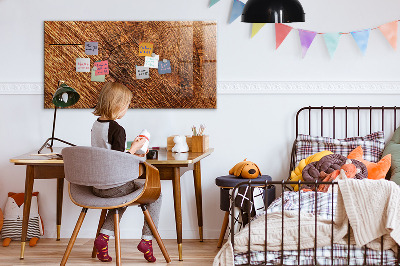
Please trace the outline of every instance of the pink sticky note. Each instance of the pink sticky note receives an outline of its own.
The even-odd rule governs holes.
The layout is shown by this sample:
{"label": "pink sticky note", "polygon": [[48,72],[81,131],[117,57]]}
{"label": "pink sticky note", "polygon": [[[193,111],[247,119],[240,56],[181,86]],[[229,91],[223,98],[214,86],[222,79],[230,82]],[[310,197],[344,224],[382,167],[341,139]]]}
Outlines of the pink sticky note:
{"label": "pink sticky note", "polygon": [[95,66],[97,67],[97,71],[96,69],[95,74],[96,76],[101,75],[109,74],[108,60],[104,60],[106,61],[95,62],[94,65]]}

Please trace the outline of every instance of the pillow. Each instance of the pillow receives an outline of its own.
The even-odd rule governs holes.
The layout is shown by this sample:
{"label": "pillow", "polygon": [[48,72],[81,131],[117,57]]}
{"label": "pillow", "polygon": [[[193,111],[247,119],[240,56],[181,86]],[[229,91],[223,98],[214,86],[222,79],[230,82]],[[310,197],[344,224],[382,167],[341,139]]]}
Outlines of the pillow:
{"label": "pillow", "polygon": [[296,153],[295,164],[296,165],[303,159],[311,155],[324,150],[328,150],[336,154],[340,154],[346,156],[353,150],[358,146],[362,147],[364,151],[364,159],[371,162],[378,162],[381,157],[384,147],[384,135],[383,131],[377,131],[379,132],[372,133],[363,137],[354,137],[342,139],[335,139],[327,137],[322,137],[299,134],[296,140],[296,145],[295,149]]}
{"label": "pillow", "polygon": [[389,170],[389,169],[391,165],[391,154],[388,154],[383,157],[379,162],[375,163],[368,161],[363,159],[363,151],[361,147],[362,146],[359,146],[353,150],[348,156],[349,157],[346,158],[353,159],[360,161],[366,165],[368,172],[368,179],[372,179],[376,180],[380,179],[384,179]]}
{"label": "pillow", "polygon": [[396,184],[400,185],[400,127],[398,128],[397,128],[393,135],[392,139],[387,143],[383,152],[383,156],[389,154],[391,154],[391,167],[388,174],[390,176],[390,180],[394,181]]}

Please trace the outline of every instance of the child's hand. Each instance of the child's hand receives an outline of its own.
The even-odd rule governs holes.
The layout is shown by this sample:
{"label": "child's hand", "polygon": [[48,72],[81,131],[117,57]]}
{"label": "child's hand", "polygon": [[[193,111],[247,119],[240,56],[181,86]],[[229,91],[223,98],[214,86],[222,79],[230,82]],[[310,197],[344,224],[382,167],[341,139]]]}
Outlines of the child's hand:
{"label": "child's hand", "polygon": [[136,152],[137,151],[144,145],[147,140],[144,138],[142,138],[136,137],[134,141],[132,142],[131,147],[129,150],[129,151],[131,154],[135,154]]}
{"label": "child's hand", "polygon": [[133,154],[139,157],[144,157],[148,154],[149,150],[148,148],[145,154],[135,154],[137,153]]}

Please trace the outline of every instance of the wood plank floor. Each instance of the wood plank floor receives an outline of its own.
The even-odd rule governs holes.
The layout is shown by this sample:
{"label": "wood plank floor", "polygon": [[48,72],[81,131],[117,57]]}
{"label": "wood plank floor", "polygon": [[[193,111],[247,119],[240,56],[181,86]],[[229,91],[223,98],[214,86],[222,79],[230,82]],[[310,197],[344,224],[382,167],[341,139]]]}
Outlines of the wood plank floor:
{"label": "wood plank floor", "polygon": [[[26,247],[24,260],[19,260],[20,248],[20,242],[16,241],[12,241],[9,247],[4,247],[0,246],[0,265],[4,266],[15,265],[59,265],[68,243],[69,239],[61,239],[61,241],[55,241],[55,239],[40,239],[36,247]],[[183,261],[178,261],[178,253],[176,240],[163,240],[172,261],[169,265],[166,263],[156,242],[153,243],[154,250],[157,261],[153,264],[170,266],[177,265],[186,265],[190,266],[197,265],[212,265],[213,259],[218,252],[217,245],[217,240],[204,240],[204,242],[199,242],[199,240],[185,240],[183,242]],[[110,254],[113,258],[113,263],[103,263],[96,259],[91,258],[91,254],[93,243],[93,239],[77,239],[70,255],[67,265],[115,265],[115,259],[114,242],[111,238],[109,248]],[[129,240],[121,239],[122,257],[122,265],[151,265],[143,258],[143,254],[138,251],[136,247],[140,240]]]}

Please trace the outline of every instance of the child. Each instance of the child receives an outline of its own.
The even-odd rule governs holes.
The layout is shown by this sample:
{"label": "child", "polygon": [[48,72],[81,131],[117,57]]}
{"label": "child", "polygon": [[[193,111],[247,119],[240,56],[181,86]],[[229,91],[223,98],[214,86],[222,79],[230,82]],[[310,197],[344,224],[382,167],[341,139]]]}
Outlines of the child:
{"label": "child", "polygon": [[[126,113],[133,96],[131,91],[125,86],[119,83],[113,82],[109,82],[104,85],[99,95],[98,101],[93,114],[100,117],[93,124],[91,132],[91,142],[92,146],[121,151],[125,153],[125,146],[126,136],[124,128],[118,124],[115,120],[123,117]],[[108,254],[108,244],[109,236],[114,236],[114,225],[113,216],[116,210],[109,210],[99,235],[94,242],[95,247],[97,250],[97,256],[99,260],[108,262],[113,260]],[[133,176],[131,181],[116,187],[93,187],[92,192],[97,196],[105,198],[120,197],[131,193],[136,190],[141,188],[145,184],[138,182],[134,182],[137,177]],[[145,220],[142,232],[142,239],[137,247],[139,251],[144,252],[144,258],[150,262],[155,262],[156,258],[153,255],[152,242],[152,233],[146,221]],[[162,198],[161,195],[156,201],[147,205],[149,211],[156,226],[158,226],[159,216]],[[136,138],[133,142],[128,152],[134,155],[142,157],[146,155],[139,155],[135,154],[144,144],[147,139],[141,138]],[[117,209],[121,219],[126,207]]]}

